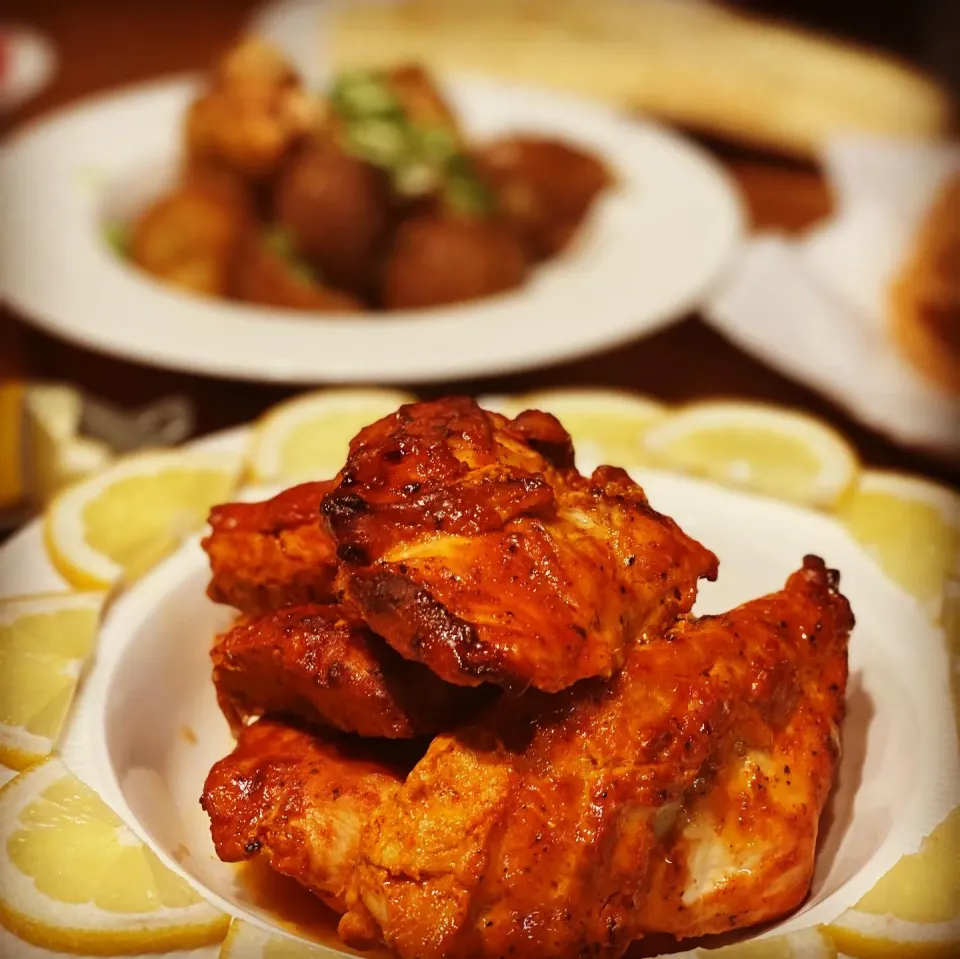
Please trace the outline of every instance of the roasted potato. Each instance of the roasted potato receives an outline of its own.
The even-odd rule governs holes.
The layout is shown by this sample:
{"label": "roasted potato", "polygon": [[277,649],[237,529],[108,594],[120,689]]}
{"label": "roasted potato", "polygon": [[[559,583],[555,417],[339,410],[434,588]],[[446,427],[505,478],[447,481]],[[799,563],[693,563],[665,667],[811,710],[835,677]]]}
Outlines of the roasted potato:
{"label": "roasted potato", "polygon": [[258,191],[253,183],[230,167],[218,161],[193,157],[188,157],[182,167],[180,178],[180,186],[211,194],[226,203],[235,205],[253,217]]}
{"label": "roasted potato", "polygon": [[166,282],[195,292],[212,296],[225,296],[228,292],[234,254],[244,233],[251,228],[251,221],[245,206],[194,184],[181,187],[152,204],[134,223],[130,238],[130,254],[132,261],[149,273]]}
{"label": "roasted potato", "polygon": [[279,174],[274,194],[275,219],[290,235],[298,251],[331,283],[362,295],[371,285],[392,227],[393,208],[388,179],[382,171],[345,153],[329,140],[316,138],[292,155]]}
{"label": "roasted potato", "polygon": [[496,197],[500,212],[520,239],[529,256],[537,261],[557,254],[567,246],[597,197],[613,181],[609,171],[597,157],[559,140],[520,136],[501,138],[477,151],[475,157],[480,172],[490,185]]}
{"label": "roasted potato", "polygon": [[515,288],[523,282],[527,272],[527,261],[521,246],[511,231],[497,221],[435,217],[412,218],[400,226],[385,266],[382,296],[383,304],[387,309],[414,309],[471,300]]}
{"label": "roasted potato", "polygon": [[325,285],[308,268],[280,250],[263,235],[249,234],[241,243],[236,256],[232,292],[236,298],[247,302],[320,313],[350,313],[363,311],[364,307],[361,301],[349,294]]}
{"label": "roasted potato", "polygon": [[291,146],[317,126],[321,119],[322,109],[319,103],[304,90],[297,76],[280,55],[259,40],[247,40],[231,51],[218,66],[212,87],[192,104],[186,117],[185,138],[188,157],[217,161],[250,179],[261,180],[272,175]]}

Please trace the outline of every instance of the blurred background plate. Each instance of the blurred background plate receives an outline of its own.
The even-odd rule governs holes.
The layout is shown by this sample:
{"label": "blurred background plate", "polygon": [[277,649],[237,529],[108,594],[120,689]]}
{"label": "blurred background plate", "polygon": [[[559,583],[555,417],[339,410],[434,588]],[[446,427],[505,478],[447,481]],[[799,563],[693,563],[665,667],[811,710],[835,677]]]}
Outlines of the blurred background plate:
{"label": "blurred background plate", "polygon": [[12,110],[34,97],[49,84],[57,68],[57,56],[53,46],[43,34],[23,24],[17,23],[0,22],[0,111]]}
{"label": "blurred background plate", "polygon": [[196,87],[193,78],[151,83],[83,103],[27,128],[9,144],[1,172],[8,189],[0,240],[4,253],[0,279],[6,297],[24,317],[53,333],[95,349],[160,366],[250,380],[294,382],[412,382],[525,369],[611,347],[677,320],[704,296],[741,239],[743,220],[739,198],[722,168],[681,136],[652,124],[634,122],[605,107],[552,92],[479,80],[457,81],[448,88],[469,132],[484,137],[519,129],[571,138],[606,158],[620,181],[598,206],[573,250],[544,268],[518,292],[455,308],[392,314],[388,319],[316,316],[202,299],[162,287],[117,259],[104,237],[106,224],[127,216],[164,189],[176,167],[180,122]]}

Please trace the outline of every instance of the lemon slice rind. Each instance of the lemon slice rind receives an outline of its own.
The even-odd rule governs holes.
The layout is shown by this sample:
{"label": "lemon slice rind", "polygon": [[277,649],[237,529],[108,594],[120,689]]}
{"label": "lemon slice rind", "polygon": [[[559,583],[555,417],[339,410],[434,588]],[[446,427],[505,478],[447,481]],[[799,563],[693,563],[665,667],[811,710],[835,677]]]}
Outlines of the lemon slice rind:
{"label": "lemon slice rind", "polygon": [[480,405],[511,416],[528,409],[536,409],[551,413],[557,408],[600,414],[611,412],[627,412],[652,420],[661,418],[669,413],[669,406],[645,395],[623,390],[577,387],[542,390],[527,393],[485,397],[479,400]]}
{"label": "lemon slice rind", "polygon": [[[22,770],[45,759],[53,750],[66,724],[79,681],[95,642],[97,625],[107,596],[105,592],[60,592],[7,598],[0,600],[0,630],[24,617],[49,614],[72,609],[90,610],[96,614],[86,653],[78,657],[65,657],[52,652],[44,656],[43,672],[47,671],[54,682],[65,678],[73,680],[72,687],[68,686],[65,693],[64,717],[54,735],[44,736],[31,732],[22,726],[0,722],[0,764],[14,770]],[[47,651],[37,650],[41,655]]]}
{"label": "lemon slice rind", "polygon": [[953,959],[960,954],[960,918],[946,922],[929,924],[903,921],[893,916],[879,916],[849,909],[827,928],[837,947],[843,954],[859,959]]}
{"label": "lemon slice rind", "polygon": [[[58,758],[51,758],[23,772],[0,789],[0,924],[18,938],[44,949],[91,956],[143,955],[198,948],[219,943],[227,931],[230,918],[202,900],[177,909],[165,909],[147,913],[110,913],[89,903],[81,904],[57,901],[38,891],[34,879],[19,870],[11,861],[8,846],[14,833],[21,827],[17,816],[49,787],[72,775]],[[131,844],[140,843],[131,835]]]}
{"label": "lemon slice rind", "polygon": [[381,417],[393,413],[400,405],[415,401],[413,394],[392,390],[356,389],[342,389],[307,393],[272,407],[255,425],[249,448],[247,466],[252,482],[267,484],[283,480],[290,482],[305,480],[331,478],[342,466],[347,452],[337,444],[308,469],[290,469],[284,465],[284,448],[295,430],[347,412],[363,411],[365,415],[357,430]]}
{"label": "lemon slice rind", "polygon": [[[838,517],[863,550],[896,582],[916,599],[935,623],[946,613],[951,593],[960,579],[960,493],[925,477],[884,470],[865,470],[860,476],[856,487],[840,506]],[[862,498],[872,496],[885,497],[906,508],[930,509],[942,524],[942,530],[917,537],[916,526],[894,527],[893,536],[877,540],[876,531],[863,530]],[[931,531],[921,523],[925,534]]]}
{"label": "lemon slice rind", "polygon": [[[817,508],[831,508],[855,482],[859,473],[859,459],[852,445],[838,432],[819,419],[798,411],[768,404],[733,401],[708,401],[684,406],[645,433],[644,443],[654,465],[689,475],[702,475],[724,484],[786,499]],[[706,457],[692,457],[671,449],[678,441],[700,434],[721,434],[726,430],[776,434],[796,442],[817,460],[818,470],[806,489],[797,494],[770,487],[752,477],[750,464],[735,460],[726,464],[703,462]]]}
{"label": "lemon slice rind", "polygon": [[250,922],[234,919],[226,938],[222,943],[218,959],[341,959],[347,953],[329,948],[318,943],[308,943],[280,933],[268,931]]}
{"label": "lemon slice rind", "polygon": [[[232,453],[184,449],[146,452],[126,457],[107,469],[68,488],[57,495],[44,513],[44,540],[47,552],[55,568],[70,584],[82,589],[108,589],[124,578],[136,578],[114,560],[93,548],[86,541],[83,514],[84,508],[118,481],[135,477],[162,477],[164,473],[175,472],[211,471],[224,474],[230,493],[237,487],[242,469],[242,456]],[[202,525],[188,508],[181,519],[173,516],[171,526],[162,542],[145,544],[143,557],[136,564],[137,575],[166,555]]]}
{"label": "lemon slice rind", "polygon": [[479,400],[481,406],[512,417],[527,409],[537,409],[554,414],[572,436],[578,467],[587,472],[604,463],[630,468],[644,465],[649,458],[644,445],[645,433],[669,415],[669,408],[655,400],[633,392],[595,388],[572,388],[540,391],[517,395],[484,397]]}
{"label": "lemon slice rind", "polygon": [[685,952],[672,954],[670,959],[836,959],[838,954],[836,946],[820,925],[781,936],[772,936],[749,940],[729,946],[713,949],[698,948]]}

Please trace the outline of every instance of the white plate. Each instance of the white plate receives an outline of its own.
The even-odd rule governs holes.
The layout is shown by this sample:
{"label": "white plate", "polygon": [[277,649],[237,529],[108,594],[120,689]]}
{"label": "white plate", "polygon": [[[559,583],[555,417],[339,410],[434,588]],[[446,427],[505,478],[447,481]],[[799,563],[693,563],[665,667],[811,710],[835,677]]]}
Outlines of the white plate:
{"label": "white plate", "polygon": [[[803,907],[765,935],[831,921],[855,902],[905,853],[915,851],[922,838],[953,809],[960,773],[945,641],[916,602],[891,581],[833,518],[779,502],[656,471],[634,470],[656,508],[673,515],[684,528],[708,544],[722,560],[719,582],[703,586],[697,612],[716,612],[779,587],[808,551],[817,553],[842,572],[842,587],[858,616],[850,647],[850,674],[842,758],[834,793],[821,824],[821,839],[811,895]],[[97,790],[162,858],[216,905],[269,928],[276,920],[255,903],[233,867],[218,862],[197,800],[210,765],[230,750],[231,738],[215,703],[208,657],[211,634],[230,619],[228,611],[211,603],[204,594],[208,573],[196,538],[116,601],[105,618],[94,666],[80,694],[61,750],[66,763]],[[45,558],[39,524],[33,524],[0,549],[0,578],[6,594],[48,590],[64,586]],[[236,450],[246,441],[243,430],[204,442]]]}
{"label": "white plate", "polygon": [[606,157],[622,182],[600,200],[573,249],[537,271],[521,291],[455,307],[369,318],[321,316],[215,301],[173,291],[120,261],[102,239],[105,220],[127,214],[163,189],[175,167],[182,115],[197,87],[194,78],[148,84],[86,102],[24,130],[7,148],[0,167],[3,213],[0,219],[0,290],[25,317],[53,333],[92,348],[148,363],[211,375],[283,382],[420,382],[518,370],[571,358],[644,335],[685,314],[703,297],[741,238],[743,218],[738,197],[720,166],[681,137],[653,125],[630,121],[603,107],[550,92],[471,80],[446,84],[469,132],[483,139],[515,129],[569,137]]}

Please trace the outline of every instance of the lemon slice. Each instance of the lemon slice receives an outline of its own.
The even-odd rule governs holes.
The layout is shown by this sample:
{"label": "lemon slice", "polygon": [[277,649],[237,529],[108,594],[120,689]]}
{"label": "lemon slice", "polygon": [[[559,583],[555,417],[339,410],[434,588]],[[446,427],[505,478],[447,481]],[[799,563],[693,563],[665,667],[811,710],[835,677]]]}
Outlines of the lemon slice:
{"label": "lemon slice", "polygon": [[59,759],[51,759],[20,774],[0,791],[0,922],[19,938],[44,948],[87,955],[144,954],[199,947],[221,941],[227,930],[229,919],[200,898],[189,885],[165,867],[91,789],[72,776]]}
{"label": "lemon slice", "polygon": [[92,651],[105,593],[64,593],[0,600],[0,762],[13,769],[22,769],[48,756],[56,743],[68,714],[82,670]]}
{"label": "lemon slice", "polygon": [[836,959],[838,954],[835,945],[819,926],[788,935],[761,939],[756,939],[716,949],[706,949],[700,948],[687,952],[672,954],[671,959]]}
{"label": "lemon slice", "polygon": [[[334,949],[318,944],[309,943],[279,934],[270,932],[255,925],[241,920],[234,920],[220,950],[219,959],[339,959],[346,955],[372,955],[368,953],[355,953],[343,945]],[[375,951],[374,956],[382,954]]]}
{"label": "lemon slice", "polygon": [[106,588],[121,580],[132,581],[174,549],[185,537],[202,526],[212,505],[228,498],[237,486],[242,466],[241,457],[232,454],[186,450],[173,450],[135,455],[119,461],[109,468],[58,493],[44,515],[44,534],[49,556],[60,573],[76,587],[97,589]]}
{"label": "lemon slice", "polygon": [[358,390],[324,391],[309,393],[275,406],[257,424],[250,450],[248,467],[254,481],[265,483],[281,481],[292,482],[331,478],[342,468],[348,451],[349,442],[362,428],[395,411],[400,405],[416,400],[412,395],[392,390]]}
{"label": "lemon slice", "polygon": [[851,909],[847,911],[827,929],[840,950],[858,959],[951,959],[960,955],[960,806],[925,839],[917,853],[905,856]]}
{"label": "lemon slice", "polygon": [[813,507],[823,508],[833,506],[852,485],[859,471],[857,456],[847,441],[833,429],[816,419],[797,412],[763,404],[721,401],[687,406],[646,433],[645,443],[652,461],[657,465],[684,473],[706,477],[717,482]]}
{"label": "lemon slice", "polygon": [[890,472],[865,470],[857,487],[840,508],[839,515],[851,533],[877,561],[886,573],[917,599],[935,620],[942,615],[946,578],[960,576],[960,494],[926,479]]}
{"label": "lemon slice", "polygon": [[649,398],[627,392],[596,389],[557,389],[495,399],[496,409],[511,417],[526,409],[536,409],[551,413],[558,418],[571,435],[581,469],[588,469],[600,464],[631,466],[644,464],[649,458],[643,442],[644,434],[653,424],[663,420],[667,413],[665,406]]}

